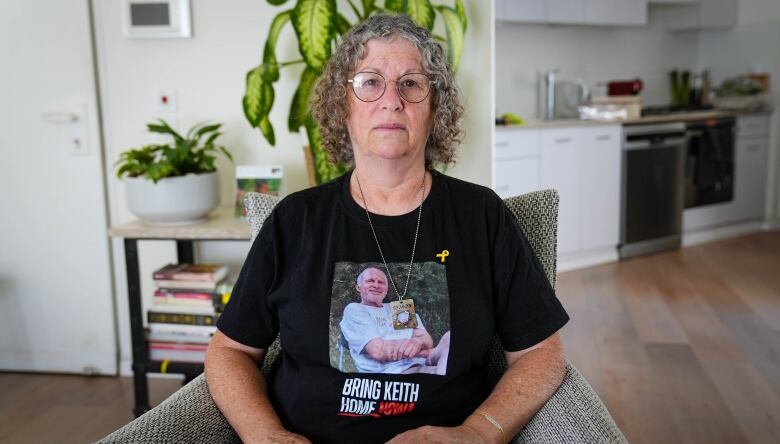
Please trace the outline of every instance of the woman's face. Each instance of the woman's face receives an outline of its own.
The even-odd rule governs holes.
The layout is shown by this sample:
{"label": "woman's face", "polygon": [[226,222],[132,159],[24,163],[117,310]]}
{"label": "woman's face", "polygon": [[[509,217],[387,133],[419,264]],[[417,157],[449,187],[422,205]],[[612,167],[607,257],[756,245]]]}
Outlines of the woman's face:
{"label": "woman's face", "polygon": [[370,71],[381,74],[387,81],[387,87],[381,98],[372,102],[363,102],[356,97],[352,88],[348,87],[349,116],[346,121],[357,163],[362,158],[374,158],[388,160],[424,159],[424,153],[431,126],[431,98],[433,91],[420,103],[410,103],[399,96],[395,81],[405,74],[414,72],[423,73],[419,52],[413,44],[402,38],[394,38],[389,40],[371,40],[366,43],[366,55],[358,64],[354,74],[359,72]]}

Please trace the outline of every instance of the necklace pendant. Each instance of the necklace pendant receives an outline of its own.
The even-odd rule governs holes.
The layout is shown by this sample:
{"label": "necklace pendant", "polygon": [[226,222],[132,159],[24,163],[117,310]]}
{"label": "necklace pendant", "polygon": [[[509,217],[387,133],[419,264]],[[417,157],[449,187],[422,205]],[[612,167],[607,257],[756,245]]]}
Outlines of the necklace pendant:
{"label": "necklace pendant", "polygon": [[390,302],[392,323],[395,330],[399,330],[411,328],[417,328],[417,316],[416,316],[414,303],[412,299],[405,299],[401,300]]}

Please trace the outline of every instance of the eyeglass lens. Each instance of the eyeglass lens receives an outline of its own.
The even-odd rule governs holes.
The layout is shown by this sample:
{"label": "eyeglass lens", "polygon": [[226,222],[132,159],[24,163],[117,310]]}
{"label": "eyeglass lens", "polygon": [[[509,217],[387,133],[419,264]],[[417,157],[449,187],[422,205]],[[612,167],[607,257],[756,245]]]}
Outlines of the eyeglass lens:
{"label": "eyeglass lens", "polygon": [[[376,73],[368,72],[362,72],[355,75],[352,80],[352,86],[357,98],[363,101],[370,102],[378,100],[384,93],[387,87],[387,83],[383,76]],[[430,92],[430,80],[426,75],[418,73],[410,73],[402,76],[395,82],[399,93],[406,101],[414,103],[424,100]]]}

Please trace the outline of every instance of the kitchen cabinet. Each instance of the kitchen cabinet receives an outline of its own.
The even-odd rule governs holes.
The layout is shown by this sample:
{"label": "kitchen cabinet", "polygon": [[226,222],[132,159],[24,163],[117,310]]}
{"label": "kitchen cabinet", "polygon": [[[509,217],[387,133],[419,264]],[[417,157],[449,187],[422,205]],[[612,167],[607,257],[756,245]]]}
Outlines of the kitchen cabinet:
{"label": "kitchen cabinet", "polygon": [[546,0],[496,0],[496,14],[497,20],[502,21],[533,23],[544,23],[546,20],[545,8],[546,4]]}
{"label": "kitchen cabinet", "polygon": [[559,209],[558,250],[561,256],[584,252],[590,250],[616,247],[619,240],[620,202],[621,142],[622,128],[616,125],[559,128],[540,130],[540,188],[553,188],[558,190],[560,197]]}
{"label": "kitchen cabinet", "polygon": [[622,149],[621,151],[622,134],[621,127],[615,125],[600,127],[585,127],[582,132],[581,166],[582,170],[581,185],[581,246],[583,250],[615,246],[619,243],[621,192],[620,176]]}
{"label": "kitchen cabinet", "polygon": [[647,0],[496,0],[496,16],[498,21],[525,23],[575,24],[608,25],[647,25]]}
{"label": "kitchen cabinet", "polygon": [[665,17],[666,25],[669,30],[682,31],[706,29],[728,28],[737,26],[738,19],[738,0],[703,0],[693,4],[677,5],[669,6],[665,11]]}
{"label": "kitchen cabinet", "polygon": [[548,23],[563,24],[583,24],[586,20],[586,4],[589,1],[577,0],[547,0],[546,5],[546,20]]}
{"label": "kitchen cabinet", "polygon": [[648,23],[647,14],[647,2],[644,0],[591,0],[582,3],[586,4],[585,18],[586,24],[605,25],[645,25]]}
{"label": "kitchen cabinet", "polygon": [[749,137],[747,138],[738,138],[736,143],[735,188],[735,205],[740,219],[760,219],[764,217],[766,195],[767,189],[767,168],[769,141],[768,137]]}
{"label": "kitchen cabinet", "polygon": [[768,181],[768,173],[767,169],[770,137],[770,114],[764,114],[738,116],[734,155],[734,198],[728,202],[685,209],[683,217],[683,230],[692,231],[745,222],[755,221],[764,219]]}
{"label": "kitchen cabinet", "polygon": [[542,189],[552,188],[557,190],[560,198],[558,220],[558,254],[564,255],[580,251],[580,243],[581,203],[582,195],[580,187],[581,183],[581,152],[583,146],[580,142],[580,128],[546,129],[540,131],[540,184]]}
{"label": "kitchen cabinet", "polygon": [[622,126],[615,124],[545,128],[498,128],[495,134],[493,188],[503,198],[541,189],[555,188],[560,195],[558,222],[558,253],[560,257],[580,257],[592,252],[614,249],[619,241]]}
{"label": "kitchen cabinet", "polygon": [[495,136],[493,160],[493,188],[500,197],[504,198],[519,195],[539,189],[539,131],[535,129],[509,128],[502,128],[497,130]]}

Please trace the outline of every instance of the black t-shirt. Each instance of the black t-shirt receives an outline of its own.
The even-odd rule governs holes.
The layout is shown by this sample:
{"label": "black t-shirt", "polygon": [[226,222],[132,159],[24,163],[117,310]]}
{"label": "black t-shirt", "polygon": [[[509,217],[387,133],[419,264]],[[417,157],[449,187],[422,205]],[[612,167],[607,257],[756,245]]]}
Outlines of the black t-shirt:
{"label": "black t-shirt", "polygon": [[[229,337],[250,347],[267,348],[279,333],[283,351],[281,368],[269,386],[269,396],[285,427],[318,442],[384,442],[403,431],[426,425],[454,426],[460,424],[490,394],[485,372],[490,340],[497,333],[506,351],[517,351],[535,345],[560,329],[569,320],[522,232],[501,199],[492,190],[433,172],[432,188],[423,205],[415,258],[406,298],[413,299],[416,311],[411,317],[420,320],[417,328],[395,328],[393,323],[408,320],[409,310],[394,312],[389,304],[398,298],[389,280],[365,212],[349,195],[349,173],[327,184],[292,194],[279,203],[264,224],[247,257],[227,307],[218,322],[218,328]],[[398,216],[371,215],[379,242],[399,292],[404,292],[418,214],[417,210]],[[389,354],[372,354],[369,344],[372,338],[396,345],[412,336],[428,337],[432,347],[402,362]],[[380,294],[386,289],[383,304],[370,306],[363,302],[363,294]]]}

